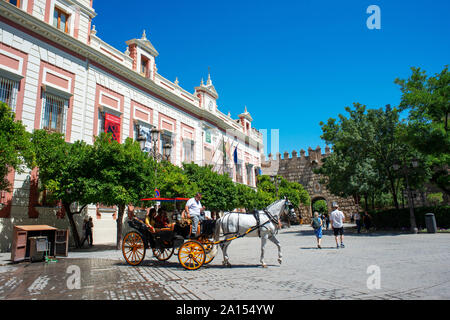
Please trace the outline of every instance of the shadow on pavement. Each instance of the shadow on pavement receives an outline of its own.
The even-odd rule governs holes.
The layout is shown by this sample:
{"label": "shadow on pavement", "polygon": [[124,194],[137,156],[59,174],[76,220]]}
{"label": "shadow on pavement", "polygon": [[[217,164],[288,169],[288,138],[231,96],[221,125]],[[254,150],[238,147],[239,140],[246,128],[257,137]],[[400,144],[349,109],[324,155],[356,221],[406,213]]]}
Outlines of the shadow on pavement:
{"label": "shadow on pavement", "polygon": [[322,247],[321,249],[317,248],[317,246],[313,247],[300,247],[301,250],[325,250],[329,249],[327,250],[331,249],[336,250],[336,247],[335,246],[331,247]]}
{"label": "shadow on pavement", "polygon": [[[161,261],[154,259],[150,260],[145,260],[137,267],[143,267],[166,268],[172,268],[176,269],[185,270],[181,265],[178,261]],[[215,269],[240,269],[259,268],[263,267],[259,264],[232,264],[230,268],[221,264],[220,265],[214,264],[207,264],[209,265],[204,265],[200,268]],[[136,266],[131,266],[124,261],[122,262],[118,262],[113,265],[120,266],[128,266],[133,269]],[[279,265],[272,264],[274,265],[267,264],[268,267],[278,267]]]}
{"label": "shadow on pavement", "polygon": [[80,248],[71,247],[69,248],[69,252],[92,252],[103,251],[116,250],[116,244],[101,244],[97,245],[93,245],[92,247],[90,247],[86,245],[84,247]]}
{"label": "shadow on pavement", "polygon": [[[393,236],[407,235],[412,233],[408,231],[394,230],[377,230],[373,229],[370,231],[363,229],[359,235],[355,227],[345,227],[344,230],[344,236],[367,237]],[[298,236],[315,236],[313,229],[309,230],[300,230],[286,231],[282,233],[289,234],[295,234]],[[334,237],[333,230],[329,229],[330,230],[323,230],[323,236],[330,235]]]}

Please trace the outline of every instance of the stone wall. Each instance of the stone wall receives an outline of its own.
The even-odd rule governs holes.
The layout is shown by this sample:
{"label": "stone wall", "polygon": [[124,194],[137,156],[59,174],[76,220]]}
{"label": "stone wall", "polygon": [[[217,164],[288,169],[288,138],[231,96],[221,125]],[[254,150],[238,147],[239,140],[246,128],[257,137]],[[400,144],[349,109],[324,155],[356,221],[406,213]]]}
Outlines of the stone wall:
{"label": "stone wall", "polygon": [[314,151],[312,148],[308,148],[308,156],[303,149],[299,154],[294,150],[291,157],[287,151],[282,158],[279,152],[274,159],[269,154],[269,159],[262,163],[262,174],[267,175],[273,175],[277,174],[292,182],[297,182],[303,185],[311,197],[311,206],[300,205],[299,211],[304,223],[308,223],[311,219],[312,215],[312,203],[322,199],[326,201],[330,213],[332,210],[331,206],[334,201],[338,203],[341,209],[349,220],[351,216],[357,209],[353,198],[344,198],[332,195],[320,181],[322,177],[314,173],[312,169],[320,167],[324,158],[330,154],[330,149],[327,147],[324,154],[321,153],[321,148],[317,147]]}

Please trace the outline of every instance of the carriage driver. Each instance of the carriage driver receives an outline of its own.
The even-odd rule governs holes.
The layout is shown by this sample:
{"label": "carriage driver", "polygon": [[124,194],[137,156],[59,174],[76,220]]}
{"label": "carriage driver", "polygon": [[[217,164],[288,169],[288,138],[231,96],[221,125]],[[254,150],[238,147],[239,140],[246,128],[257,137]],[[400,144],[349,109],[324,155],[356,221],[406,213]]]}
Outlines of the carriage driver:
{"label": "carriage driver", "polygon": [[202,195],[199,191],[195,196],[195,197],[188,200],[185,207],[185,210],[187,214],[187,218],[191,218],[192,222],[192,233],[191,238],[195,238],[199,221],[201,218],[201,214],[205,209],[206,208],[201,205],[200,199],[201,200]]}

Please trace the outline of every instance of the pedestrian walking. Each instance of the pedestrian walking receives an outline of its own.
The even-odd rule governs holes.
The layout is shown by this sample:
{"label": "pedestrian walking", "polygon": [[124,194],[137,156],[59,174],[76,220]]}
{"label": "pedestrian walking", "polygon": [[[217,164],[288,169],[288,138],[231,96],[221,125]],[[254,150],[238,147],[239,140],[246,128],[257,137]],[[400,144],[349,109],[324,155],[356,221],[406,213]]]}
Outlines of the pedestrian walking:
{"label": "pedestrian walking", "polygon": [[[342,247],[340,248],[345,248],[343,241],[344,236],[343,235],[344,231],[343,224],[345,220],[345,216],[341,210],[340,212],[337,202],[333,202],[332,206],[334,211],[331,212],[330,217],[331,223],[335,238],[337,248]],[[338,241],[338,237],[340,237],[340,247]]]}
{"label": "pedestrian walking", "polygon": [[318,212],[314,212],[314,217],[311,224],[314,230],[315,235],[317,240],[317,246],[320,250],[321,249],[322,233],[323,219],[320,218]]}
{"label": "pedestrian walking", "polygon": [[92,230],[94,226],[92,217],[88,217],[90,218],[87,220],[85,218],[85,222],[83,228],[85,232],[85,235],[83,240],[81,244],[82,247],[87,239],[89,246],[93,246],[93,243]]}
{"label": "pedestrian walking", "polygon": [[359,213],[360,212],[356,212],[354,215],[354,220],[356,224],[357,228],[357,233],[360,234],[361,232],[361,217]]}

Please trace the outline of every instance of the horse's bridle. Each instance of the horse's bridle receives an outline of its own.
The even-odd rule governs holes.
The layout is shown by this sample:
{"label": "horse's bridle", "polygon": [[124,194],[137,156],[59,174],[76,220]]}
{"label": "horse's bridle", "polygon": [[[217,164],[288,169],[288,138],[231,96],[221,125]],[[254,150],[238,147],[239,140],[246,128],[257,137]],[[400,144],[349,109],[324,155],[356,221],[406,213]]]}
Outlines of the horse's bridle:
{"label": "horse's bridle", "polygon": [[268,216],[270,221],[272,221],[277,227],[279,224],[279,216],[277,220],[270,212],[265,209],[263,210],[266,215]]}
{"label": "horse's bridle", "polygon": [[[276,226],[279,226],[280,224],[280,218],[281,214],[276,218],[266,209],[263,210],[263,211]],[[286,207],[289,208],[289,203],[291,202],[287,199],[284,199],[285,203],[285,207],[284,207],[286,210]]]}

